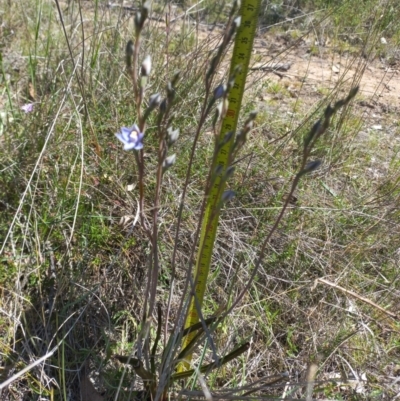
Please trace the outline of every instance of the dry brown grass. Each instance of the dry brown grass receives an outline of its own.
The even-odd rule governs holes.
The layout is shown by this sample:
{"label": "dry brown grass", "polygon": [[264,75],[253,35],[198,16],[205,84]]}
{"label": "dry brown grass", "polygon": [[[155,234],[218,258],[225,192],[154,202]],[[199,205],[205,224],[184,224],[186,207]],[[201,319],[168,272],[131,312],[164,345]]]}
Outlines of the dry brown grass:
{"label": "dry brown grass", "polygon": [[[318,365],[313,397],[319,400],[379,400],[399,398],[399,267],[398,112],[396,65],[388,66],[385,60],[363,58],[363,50],[380,51],[380,26],[372,26],[368,46],[361,41],[344,54],[339,35],[315,54],[315,35],[321,35],[315,18],[308,26],[300,25],[301,42],[276,32],[257,37],[257,46],[267,41],[267,49],[257,47],[253,62],[290,60],[293,64],[283,76],[256,71],[251,75],[244,110],[256,107],[261,111],[230,186],[237,191],[236,199],[223,210],[203,315],[210,316],[237,297],[250,277],[261,244],[279,212],[301,158],[302,138],[328,99],[334,100],[350,87],[349,78],[361,82],[362,92],[351,107],[336,117],[328,134],[313,154],[324,161],[322,167],[299,186],[282,223],[270,243],[266,257],[251,288],[239,306],[219,326],[213,338],[220,356],[246,341],[251,341],[249,352],[208,376],[206,382],[216,399],[250,398],[253,393],[233,392],[233,388],[247,384],[258,400],[268,396],[304,398],[308,367]],[[0,297],[0,383],[28,367],[30,371],[0,391],[0,400],[79,399],[83,366],[94,379],[96,391],[112,399],[119,388],[119,400],[129,399],[131,389],[141,390],[141,380],[110,356],[130,353],[140,328],[149,245],[139,225],[120,227],[121,216],[136,216],[137,190],[133,158],[119,150],[113,135],[120,126],[133,123],[134,109],[129,81],[124,71],[124,45],[133,33],[132,11],[79,1],[60,5],[74,60],[72,64],[55,3],[24,0],[9,3],[0,0],[2,70],[0,160],[1,214]],[[144,33],[143,53],[151,53],[155,64],[150,93],[163,89],[167,76],[177,69],[183,70],[175,122],[181,129],[176,169],[165,179],[162,198],[160,245],[162,264],[157,297],[164,306],[171,287],[171,257],[182,180],[204,90],[200,79],[211,51],[220,40],[221,30],[207,31],[216,13],[203,25],[193,25],[197,14],[185,15],[180,8],[173,5],[155,12]],[[173,288],[171,315],[174,319],[181,295],[213,143],[206,129],[196,155],[179,237],[176,281]],[[149,141],[146,151],[149,194],[154,188],[154,143]],[[176,19],[167,39],[160,17],[167,13]],[[18,108],[29,100],[37,103],[33,114],[22,115]],[[196,383],[192,399],[204,398],[204,390]],[[267,384],[283,372],[289,373],[276,384]],[[147,215],[150,219],[152,200],[149,195]],[[38,364],[39,359],[53,350],[48,359]],[[209,362],[213,356],[208,350],[203,357]],[[340,73],[331,70],[340,60]]]}

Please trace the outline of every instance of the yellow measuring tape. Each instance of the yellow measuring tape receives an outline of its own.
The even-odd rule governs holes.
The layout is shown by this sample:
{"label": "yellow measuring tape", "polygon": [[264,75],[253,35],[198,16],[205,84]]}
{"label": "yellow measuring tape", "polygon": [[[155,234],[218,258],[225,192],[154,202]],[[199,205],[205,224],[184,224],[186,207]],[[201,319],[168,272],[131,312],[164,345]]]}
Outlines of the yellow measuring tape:
{"label": "yellow measuring tape", "polygon": [[[225,118],[223,120],[220,135],[220,139],[224,138],[227,133],[232,131],[236,131],[239,114],[245,86],[258,18],[260,8],[261,0],[243,0],[240,11],[241,21],[236,35],[230,69],[230,77],[239,65],[240,69],[235,75],[236,77],[234,85],[228,96],[229,104]],[[198,301],[198,305],[202,306],[210,266],[219,218],[219,207],[221,195],[224,191],[221,175],[214,179],[214,180],[207,203],[201,231],[199,252],[195,272],[195,293]],[[221,147],[216,158],[216,162],[214,166],[221,166],[223,172],[227,167],[229,155],[232,143],[235,139],[233,134],[231,140]],[[189,307],[189,313],[185,325],[186,328],[198,323],[199,317],[194,298]],[[186,336],[183,348],[188,345],[195,335],[195,332],[191,335]]]}

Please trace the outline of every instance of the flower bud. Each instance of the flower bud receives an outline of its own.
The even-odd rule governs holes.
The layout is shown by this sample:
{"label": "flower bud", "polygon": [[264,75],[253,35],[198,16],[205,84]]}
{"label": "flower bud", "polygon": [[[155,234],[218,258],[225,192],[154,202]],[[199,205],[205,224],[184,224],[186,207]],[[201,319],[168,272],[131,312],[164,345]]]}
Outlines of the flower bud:
{"label": "flower bud", "polygon": [[223,84],[220,84],[214,91],[214,97],[216,100],[224,96],[226,92],[227,87]]}
{"label": "flower bud", "polygon": [[239,0],[235,0],[233,4],[233,9],[236,10],[240,9],[241,5],[241,1]]}
{"label": "flower bud", "polygon": [[173,155],[166,157],[163,163],[163,170],[164,172],[175,164],[176,158],[176,154],[173,154]]}
{"label": "flower bud", "polygon": [[173,82],[168,82],[167,87],[167,97],[169,100],[173,100],[174,97],[176,92],[174,87],[172,83]]}
{"label": "flower bud", "polygon": [[223,104],[225,112],[227,111],[229,106],[229,102],[228,98],[224,98],[223,100]]}
{"label": "flower bud", "polygon": [[136,13],[134,21],[136,33],[138,34],[140,33],[147,18],[150,10],[150,3],[151,2],[147,1],[142,6],[141,10]]}
{"label": "flower bud", "polygon": [[160,107],[160,111],[161,113],[165,113],[167,109],[168,105],[168,103],[167,99],[165,99],[161,102]]}
{"label": "flower bud", "polygon": [[233,176],[235,169],[235,167],[234,166],[230,166],[226,169],[225,176],[225,180],[227,180]]}
{"label": "flower bud", "polygon": [[321,128],[322,126],[321,120],[318,120],[313,126],[308,134],[305,136],[304,141],[304,148],[306,149],[308,146],[316,136],[320,135],[322,132]]}
{"label": "flower bud", "polygon": [[226,133],[220,144],[220,146],[224,146],[226,143],[230,142],[234,134],[234,131],[230,131]]}
{"label": "flower bud", "polygon": [[134,22],[136,33],[138,33],[141,31],[142,25],[143,27],[141,20],[142,22],[142,15],[140,11],[138,11],[135,16],[134,21]]}
{"label": "flower bud", "polygon": [[228,91],[229,91],[233,88],[235,83],[236,75],[233,75],[233,77],[232,75],[228,81]]}
{"label": "flower bud", "polygon": [[173,87],[175,87],[180,77],[180,71],[178,70],[179,71],[175,71],[173,76],[171,80],[171,83]]}
{"label": "flower bud", "polygon": [[223,103],[222,101],[218,103],[216,108],[216,112],[218,117],[217,118],[220,116],[221,116],[223,108]]}
{"label": "flower bud", "polygon": [[249,113],[249,116],[246,122],[246,123],[250,121],[254,121],[256,118],[258,113],[256,112],[258,111],[253,111]]}
{"label": "flower bud", "polygon": [[221,175],[223,169],[223,165],[221,164],[217,164],[219,165],[215,168],[214,175],[217,176]]}
{"label": "flower bud", "polygon": [[177,140],[179,137],[180,130],[179,129],[173,130],[170,126],[167,130],[167,138],[168,146],[172,146]]}
{"label": "flower bud", "polygon": [[161,101],[161,95],[158,93],[154,93],[156,94],[151,95],[149,99],[149,105],[148,107],[152,110],[160,105]]}
{"label": "flower bud", "polygon": [[246,122],[244,129],[247,131],[250,131],[253,127],[253,120],[249,120],[251,121]]}
{"label": "flower bud", "polygon": [[237,133],[234,145],[235,150],[236,149],[241,148],[245,143],[247,139],[247,132],[249,132],[245,130],[241,130]]}
{"label": "flower bud", "polygon": [[233,199],[235,195],[235,192],[231,190],[225,190],[221,197],[221,201],[223,204]]}
{"label": "flower bud", "polygon": [[142,63],[141,70],[141,74],[146,77],[150,76],[152,64],[151,62],[151,58],[148,54],[143,61]]}
{"label": "flower bud", "polygon": [[316,160],[318,161],[315,161],[308,163],[304,169],[298,174],[301,176],[303,175],[314,171],[320,166],[321,162],[322,161]]}
{"label": "flower bud", "polygon": [[146,1],[142,6],[142,10],[146,16],[146,19],[150,11],[151,2],[150,1]]}
{"label": "flower bud", "polygon": [[217,55],[213,57],[210,63],[210,65],[209,69],[207,73],[206,80],[208,80],[214,72],[219,61],[219,59]]}
{"label": "flower bud", "polygon": [[224,117],[229,106],[229,100],[226,98],[225,98],[217,104],[216,108],[217,118],[221,117],[222,118]]}
{"label": "flower bud", "polygon": [[233,23],[235,27],[235,29],[239,28],[241,23],[241,17],[239,16],[234,19]]}
{"label": "flower bud", "polygon": [[129,40],[126,46],[126,62],[128,70],[132,68],[132,61],[134,53],[134,48],[135,50],[134,44],[132,40]]}

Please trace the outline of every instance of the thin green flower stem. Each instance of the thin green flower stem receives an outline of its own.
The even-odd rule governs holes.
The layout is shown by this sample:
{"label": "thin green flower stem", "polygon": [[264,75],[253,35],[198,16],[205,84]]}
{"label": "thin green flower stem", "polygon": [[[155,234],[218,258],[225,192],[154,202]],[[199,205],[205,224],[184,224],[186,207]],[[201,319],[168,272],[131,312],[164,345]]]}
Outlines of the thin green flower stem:
{"label": "thin green flower stem", "polygon": [[[217,358],[217,353],[211,334],[214,329],[209,330],[206,323],[201,310],[201,306],[194,289],[197,283],[197,277],[193,280],[190,272],[188,276],[190,287],[192,290],[192,295],[194,299],[197,311],[199,315],[200,323],[208,339],[215,358]],[[209,174],[205,191],[205,195],[202,203],[200,216],[204,216],[204,213],[207,199],[213,184],[213,174],[215,170],[216,161],[218,154],[218,148],[217,137],[216,140],[216,144]],[[222,195],[223,185],[220,185],[216,199],[212,209],[215,212],[210,216],[208,225],[212,221],[214,214],[219,212],[221,206],[217,204]],[[187,353],[197,345],[200,341],[203,341],[203,336],[197,335],[185,349],[186,353]],[[199,225],[195,235],[195,244],[200,231],[201,225]],[[192,260],[194,255],[194,248],[192,248],[192,253],[189,260]],[[228,167],[232,160],[232,155],[229,156]],[[187,290],[186,286],[183,295]],[[199,219],[200,223],[203,220]],[[178,357],[179,360],[183,358]],[[180,317],[180,311],[178,315]],[[186,314],[185,316],[185,322],[186,320]],[[218,327],[217,323],[216,327]]]}
{"label": "thin green flower stem", "polygon": [[144,174],[143,157],[142,150],[138,151],[140,152],[134,152],[136,163],[138,168],[139,178],[138,180],[139,184],[139,213],[141,224],[141,225],[149,239],[150,241],[152,238],[151,233],[147,228],[146,221],[145,223],[144,206]]}
{"label": "thin green flower stem", "polygon": [[[138,61],[140,45],[141,33],[140,30],[137,34],[135,43],[131,68],[129,70],[132,82],[139,130],[141,132],[145,132],[145,122],[142,116],[141,107],[143,96],[143,88],[139,89],[138,82]],[[142,148],[139,152],[134,152],[138,169],[139,195],[139,209],[140,223],[148,238],[152,243],[153,239],[152,234],[146,223],[144,209],[145,211],[144,203],[145,199],[144,190],[144,152]],[[141,357],[143,337],[145,338],[145,342],[143,351],[145,356],[149,356],[149,337],[146,333],[148,324],[146,317],[147,301],[147,295],[145,298],[145,306],[143,312],[143,324],[138,336],[138,356]],[[151,255],[148,262],[149,264],[149,271],[152,271],[152,260],[154,255]],[[150,285],[151,275],[146,289],[148,290]],[[147,366],[149,362],[149,358],[144,358]],[[149,294],[147,290],[145,294]]]}
{"label": "thin green flower stem", "polygon": [[236,299],[229,308],[224,314],[224,317],[228,316],[239,303],[243,297],[247,292],[250,288],[253,281],[264,258],[266,248],[272,236],[278,227],[282,219],[289,204],[290,200],[300,181],[301,176],[303,176],[299,173],[303,170],[306,165],[307,157],[305,152],[303,158],[302,165],[299,171],[296,175],[292,183],[291,189],[279,214],[275,222],[268,235],[264,241],[261,248],[260,253],[255,264],[253,271],[245,287]]}
{"label": "thin green flower stem", "polygon": [[165,158],[167,150],[166,144],[164,139],[165,137],[165,130],[172,105],[169,102],[167,109],[164,114],[159,114],[157,129],[159,136],[158,164],[156,185],[155,198],[153,210],[153,221],[152,232],[149,237],[152,244],[152,252],[154,264],[153,263],[149,263],[148,279],[146,289],[146,294],[150,294],[150,305],[147,313],[147,308],[148,298],[146,295],[143,313],[143,321],[144,323],[147,317],[151,317],[154,306],[157,288],[158,273],[159,269],[158,254],[158,213],[160,206],[160,197],[161,191],[163,162]]}
{"label": "thin green flower stem", "polygon": [[[189,257],[189,265],[184,289],[182,294],[186,294],[189,286],[190,286],[192,294],[195,298],[196,305],[199,315],[200,321],[203,327],[206,326],[200,308],[199,301],[193,291],[195,287],[195,283],[192,277],[192,272],[194,253],[196,248],[194,246]],[[201,228],[201,222],[204,217],[205,209],[207,201],[207,195],[209,192],[212,184],[213,168],[210,168],[208,177],[206,181],[206,187],[205,192],[200,209],[199,223],[195,232],[194,239],[194,244],[197,242]],[[179,338],[182,338],[178,332],[186,320],[187,311],[183,317],[181,316],[184,303],[184,297],[181,297],[181,299],[177,315],[178,317],[174,326],[173,332],[178,333],[175,340],[180,341]],[[204,106],[207,113],[210,111],[207,105],[207,97],[206,95]],[[217,153],[215,150],[213,158],[212,165],[214,167]],[[213,349],[214,354],[216,354],[212,339],[210,343]],[[203,122],[201,117],[199,125],[199,133]],[[167,313],[169,313],[170,301],[169,297]],[[176,348],[172,347],[172,352],[175,353],[177,352]],[[207,329],[208,338],[210,339],[210,333]],[[204,120],[207,118],[208,114],[204,114]],[[195,151],[195,142],[192,151]],[[192,156],[190,160],[193,161],[193,154]],[[181,205],[183,208],[183,200]],[[195,136],[195,141],[198,139]],[[166,319],[166,324],[169,322]],[[186,189],[187,185],[183,188]]]}
{"label": "thin green flower stem", "polygon": [[149,318],[152,314],[154,307],[157,289],[157,283],[159,267],[158,242],[158,214],[160,206],[160,199],[163,169],[163,163],[166,153],[166,146],[164,138],[164,132],[159,125],[159,138],[158,161],[156,180],[155,198],[153,212],[152,244],[153,260],[153,267],[150,266],[151,272],[149,280],[151,283],[150,294],[149,309],[147,315]]}
{"label": "thin green flower stem", "polygon": [[[137,109],[138,109],[137,112],[140,113],[139,104],[139,94],[138,83],[137,68],[139,51],[140,43],[140,32],[138,32],[135,43],[134,44],[134,48],[132,64],[131,73],[133,86],[134,94],[135,101]],[[138,120],[140,123],[140,114],[138,114]]]}
{"label": "thin green flower stem", "polygon": [[[279,225],[282,218],[289,204],[289,202],[299,182],[301,177],[299,172],[295,177],[292,184],[291,190],[289,194],[286,199],[284,206],[283,206],[279,215],[263,244],[258,258],[252,273],[247,284],[228,310],[218,319],[218,322],[222,321],[225,317],[229,315],[232,311],[238,304],[249,289],[252,283],[262,261],[263,260],[266,248],[273,234],[276,230]],[[302,171],[306,164],[307,159],[303,158],[302,168],[298,171]],[[215,327],[218,327],[219,323],[215,323]],[[211,332],[215,330],[210,329]],[[193,348],[195,345],[193,343]]]}
{"label": "thin green flower stem", "polygon": [[[143,309],[143,326],[139,335],[138,348],[141,346],[142,340],[145,337],[144,350],[144,354],[150,358],[150,365],[152,362],[152,357],[150,351],[150,336],[144,335],[147,329],[148,330],[156,299],[159,268],[158,245],[158,212],[160,208],[160,199],[163,170],[163,162],[165,158],[167,150],[165,139],[165,130],[172,104],[170,102],[165,113],[160,113],[158,118],[157,131],[159,134],[158,164],[155,197],[153,212],[152,231],[150,234],[150,241],[152,245],[152,251],[148,263],[148,280],[147,280],[145,301]],[[144,362],[148,363],[148,357]]]}
{"label": "thin green flower stem", "polygon": [[[194,138],[186,175],[177,218],[177,224],[174,241],[174,246],[171,264],[172,270],[171,289],[169,293],[165,323],[166,333],[168,326],[170,309],[172,297],[172,291],[175,275],[175,266],[177,250],[177,247],[182,219],[182,215],[188,186],[191,175],[191,169],[194,161],[194,157],[201,130],[210,111],[208,107],[208,102],[214,77],[221,58],[219,58],[218,63],[214,66],[214,70],[206,80],[205,94],[200,116],[200,118]],[[185,300],[182,295],[177,313],[177,318],[174,324],[173,332],[177,333],[184,324],[186,317],[182,317],[182,310]],[[189,264],[187,274],[187,279],[182,294],[186,294],[190,284],[193,265],[193,259],[196,246],[193,246],[189,259]],[[196,244],[201,230],[201,222],[204,217],[207,197],[204,197],[200,209],[199,223],[196,229],[193,243]],[[223,41],[223,45],[227,46],[230,41],[225,39],[229,34],[233,19],[233,14],[231,14],[227,27]],[[210,170],[207,182],[209,183],[210,181],[212,171]],[[171,347],[173,353],[177,353],[176,347]],[[169,359],[167,355],[165,360]],[[166,340],[164,338],[164,346]],[[209,184],[205,187],[207,188]],[[179,336],[177,336],[178,341]]]}
{"label": "thin green flower stem", "polygon": [[[215,175],[216,165],[219,149],[220,141],[224,139],[217,136],[215,138],[215,144],[213,157],[208,177],[206,182],[205,195],[203,199],[201,210],[201,216],[195,236],[195,244],[196,242],[201,229],[201,223],[204,216],[205,209],[209,195],[214,184]],[[213,212],[208,219],[206,230],[208,230],[216,214],[220,212],[221,204],[219,204],[221,197],[225,187],[225,181],[224,177],[221,177],[221,181],[215,201],[211,209]],[[201,305],[196,293],[195,293],[198,277],[192,279],[190,270],[190,273],[188,283],[190,284],[191,290],[191,294],[194,298],[195,306],[201,322],[204,320],[201,309]],[[211,333],[205,325],[205,331],[214,355],[217,355],[211,335]],[[232,163],[232,152],[229,153],[227,167]],[[223,108],[220,118],[221,124],[224,116],[227,110]],[[193,260],[195,248],[192,248],[192,253],[189,259],[191,261]],[[198,255],[202,253],[204,249],[204,244],[202,244],[202,248],[198,251]],[[199,342],[198,340],[193,342],[192,349]],[[187,319],[188,308],[185,315],[185,323]],[[183,293],[186,293],[186,286]],[[228,97],[228,92],[224,97]],[[225,170],[220,173],[224,174]],[[209,109],[207,109],[208,113]]]}
{"label": "thin green flower stem", "polygon": [[[135,103],[137,115],[137,119],[140,132],[144,132],[145,128],[145,122],[142,117],[141,110],[142,96],[138,86],[138,60],[140,44],[140,38],[141,40],[140,32],[138,32],[134,46],[132,65],[129,71],[131,78],[133,87]],[[138,152],[139,153],[135,152],[135,157],[138,169],[139,195],[139,209],[140,222],[142,227],[151,241],[151,234],[147,227],[145,219],[144,208],[144,153],[143,149]]]}
{"label": "thin green flower stem", "polygon": [[[175,266],[177,250],[177,246],[184,204],[187,190],[191,174],[191,168],[194,160],[194,156],[201,130],[210,111],[208,105],[208,101],[214,76],[221,59],[222,52],[219,51],[222,46],[226,47],[229,43],[229,39],[231,38],[230,31],[233,19],[233,13],[231,13],[222,43],[218,51],[220,55],[217,62],[214,67],[214,70],[206,80],[205,96],[201,111],[200,120],[198,124],[193,143],[188,166],[184,185],[181,200],[178,211],[177,226],[175,234],[175,244],[171,261],[172,269],[172,277],[175,277]],[[167,318],[169,314],[170,302],[170,300],[168,303]],[[182,299],[179,309],[179,313],[180,313],[183,302]],[[204,208],[202,208],[201,215],[202,217],[204,213]],[[185,287],[185,293],[187,289],[188,281]],[[197,237],[195,237],[195,242],[197,241]]]}
{"label": "thin green flower stem", "polygon": [[[200,119],[195,135],[189,160],[189,164],[187,170],[184,186],[178,213],[176,233],[175,234],[175,244],[174,248],[171,262],[172,266],[172,275],[174,278],[175,272],[175,265],[178,239],[182,217],[184,203],[186,196],[187,189],[191,175],[191,169],[193,162],[198,140],[200,135],[201,130],[208,115],[210,111],[208,107],[208,101],[214,76],[220,61],[221,57],[219,57],[218,61],[215,66],[214,70],[206,80],[206,84],[204,101],[202,106]],[[230,36],[229,34],[233,19],[233,15],[231,12],[230,18],[228,22],[226,31],[224,36],[223,41],[220,47],[228,45]]]}
{"label": "thin green flower stem", "polygon": [[[194,138],[187,170],[177,217],[177,226],[174,241],[174,246],[171,264],[172,269],[171,276],[171,289],[169,292],[165,324],[165,333],[168,333],[168,328],[169,316],[172,298],[172,292],[175,275],[175,265],[180,228],[185,200],[191,174],[191,170],[197,145],[203,125],[207,117],[205,113],[207,109],[208,99],[210,92],[210,84],[206,86],[205,95],[200,118]],[[177,318],[174,325],[173,332],[177,341],[181,337],[180,330],[185,321],[182,315],[182,309],[185,301],[184,296],[180,297],[180,302],[177,313]],[[187,275],[188,279],[186,280],[184,289],[182,293],[186,295],[190,280],[192,263],[190,263]],[[161,372],[163,372],[167,360],[174,357],[166,354],[162,361]],[[200,221],[204,214],[206,202],[204,197],[200,211]],[[197,242],[198,234],[199,236],[200,227],[198,226],[196,230],[194,242]],[[172,345],[170,349],[173,355],[177,352],[177,349]],[[193,258],[194,250],[193,249],[189,258]],[[166,336],[164,339],[164,350],[166,345]]]}
{"label": "thin green flower stem", "polygon": [[333,114],[337,112],[338,109],[344,106],[346,107],[350,101],[356,94],[358,90],[358,87],[352,89],[346,99],[336,102],[333,108],[333,113],[328,116],[325,114],[321,121],[321,125],[308,145],[304,147],[301,166],[292,183],[291,189],[281,210],[275,222],[268,235],[264,241],[261,248],[252,273],[245,287],[233,303],[224,313],[221,318],[222,319],[229,315],[239,303],[250,288],[253,281],[265,256],[266,248],[272,236],[278,227],[283,217],[295,190],[304,174],[303,171],[306,167],[309,156],[317,140],[325,133],[329,126]]}
{"label": "thin green flower stem", "polygon": [[[180,204],[179,207],[177,221],[177,225],[174,242],[175,244],[174,248],[171,262],[172,270],[172,277],[175,278],[175,266],[177,250],[177,246],[181,223],[184,204],[191,174],[191,169],[194,161],[194,157],[197,146],[197,143],[200,136],[201,130],[205,121],[207,117],[205,113],[207,106],[208,97],[210,93],[210,87],[206,87],[205,99],[203,103],[201,116],[194,138],[186,175]],[[170,303],[168,302],[168,312]],[[179,310],[180,313],[180,307]]]}

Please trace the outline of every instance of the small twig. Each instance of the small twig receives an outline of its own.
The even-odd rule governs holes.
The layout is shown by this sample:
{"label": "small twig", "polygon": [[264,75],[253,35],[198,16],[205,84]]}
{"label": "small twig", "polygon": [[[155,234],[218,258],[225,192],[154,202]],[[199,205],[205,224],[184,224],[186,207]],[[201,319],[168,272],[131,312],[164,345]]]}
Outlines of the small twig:
{"label": "small twig", "polygon": [[320,282],[330,286],[334,288],[338,289],[348,295],[350,295],[370,305],[379,310],[385,314],[395,319],[399,318],[398,317],[395,313],[389,311],[383,308],[372,301],[350,290],[348,290],[340,286],[325,279],[321,278],[320,278],[316,280],[316,282]]}
{"label": "small twig", "polygon": [[250,68],[250,70],[255,71],[273,72],[278,71],[285,72],[289,70],[292,64],[293,63],[270,63],[270,62],[263,65]]}

